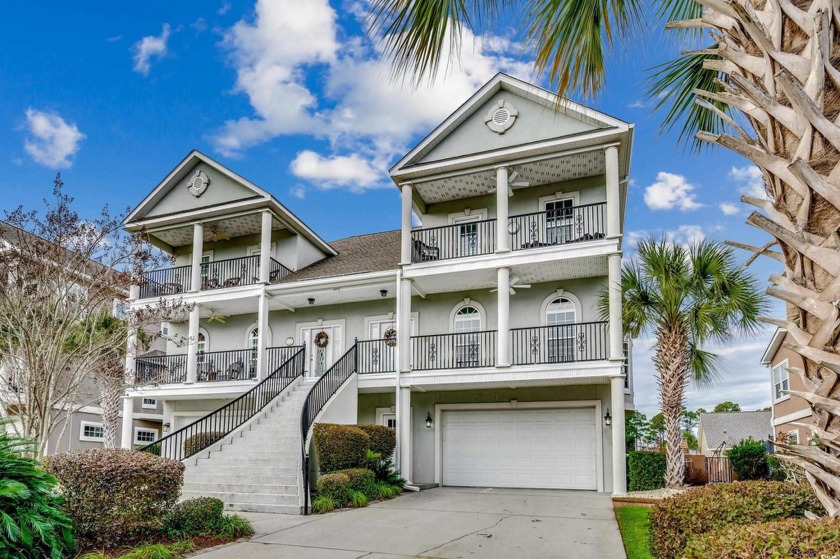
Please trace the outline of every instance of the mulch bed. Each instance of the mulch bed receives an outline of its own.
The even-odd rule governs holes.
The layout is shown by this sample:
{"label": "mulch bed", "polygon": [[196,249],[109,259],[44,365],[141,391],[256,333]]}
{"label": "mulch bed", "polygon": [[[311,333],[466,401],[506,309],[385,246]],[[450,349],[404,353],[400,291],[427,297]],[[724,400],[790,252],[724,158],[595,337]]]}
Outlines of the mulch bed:
{"label": "mulch bed", "polygon": [[238,540],[233,540],[211,535],[203,535],[201,536],[195,536],[181,540],[170,540],[164,538],[158,541],[148,542],[135,546],[105,549],[85,549],[80,555],[86,553],[101,552],[111,558],[117,558],[124,554],[141,545],[152,544],[172,544],[178,541],[186,541],[187,539],[192,542],[195,547],[193,553],[206,550],[215,547],[227,544]]}

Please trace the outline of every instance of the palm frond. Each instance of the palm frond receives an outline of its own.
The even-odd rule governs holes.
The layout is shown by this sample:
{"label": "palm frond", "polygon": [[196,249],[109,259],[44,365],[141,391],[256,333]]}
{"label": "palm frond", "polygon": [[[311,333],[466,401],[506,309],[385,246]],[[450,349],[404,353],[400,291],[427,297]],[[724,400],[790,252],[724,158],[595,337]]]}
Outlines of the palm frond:
{"label": "palm frond", "polygon": [[660,0],[655,7],[655,15],[660,22],[669,22],[690,20],[702,17],[703,8],[701,4],[695,0]]}
{"label": "palm frond", "polygon": [[[668,109],[660,127],[661,132],[669,131],[679,123],[681,127],[678,140],[687,144],[695,151],[700,151],[701,147],[708,144],[699,141],[695,136],[697,132],[704,131],[716,134],[723,132],[726,127],[725,121],[713,111],[694,102],[698,99],[696,89],[719,94],[723,88],[716,80],[720,77],[719,72],[702,68],[705,60],[720,60],[719,55],[702,52],[686,53],[675,59],[654,67],[648,79],[647,95],[658,100],[654,110]],[[728,116],[731,112],[730,106],[718,101],[705,99],[713,106]]]}
{"label": "palm frond", "polygon": [[707,387],[715,383],[718,379],[720,375],[719,370],[719,363],[720,359],[718,355],[703,349],[690,342],[688,350],[688,356],[689,372],[694,383],[699,387]]}

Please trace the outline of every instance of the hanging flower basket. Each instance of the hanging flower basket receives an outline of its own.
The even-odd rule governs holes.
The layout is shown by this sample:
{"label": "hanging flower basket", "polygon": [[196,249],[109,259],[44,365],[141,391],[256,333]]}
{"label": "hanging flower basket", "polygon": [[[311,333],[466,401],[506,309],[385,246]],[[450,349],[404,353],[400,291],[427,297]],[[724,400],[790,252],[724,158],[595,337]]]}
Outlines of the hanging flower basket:
{"label": "hanging flower basket", "polygon": [[395,328],[390,328],[385,331],[383,335],[383,339],[385,340],[385,344],[389,347],[395,347],[397,343],[397,332]]}
{"label": "hanging flower basket", "polygon": [[328,334],[324,331],[319,331],[315,336],[313,340],[314,345],[319,348],[325,348],[329,342],[329,338]]}

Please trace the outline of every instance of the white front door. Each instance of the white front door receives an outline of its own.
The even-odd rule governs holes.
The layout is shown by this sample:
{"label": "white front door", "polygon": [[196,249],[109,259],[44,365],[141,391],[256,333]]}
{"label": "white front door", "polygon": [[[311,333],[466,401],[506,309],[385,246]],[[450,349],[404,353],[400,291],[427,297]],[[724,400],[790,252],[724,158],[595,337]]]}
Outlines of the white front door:
{"label": "white front door", "polygon": [[[312,327],[301,327],[300,341],[305,344],[307,353],[306,376],[321,376],[340,358],[343,352],[343,342],[342,329],[340,325],[324,325]],[[321,341],[320,346],[316,345],[317,339]]]}
{"label": "white front door", "polygon": [[596,416],[594,407],[581,408],[498,410],[443,411],[442,422],[442,484],[452,486],[570,489],[597,490]]}

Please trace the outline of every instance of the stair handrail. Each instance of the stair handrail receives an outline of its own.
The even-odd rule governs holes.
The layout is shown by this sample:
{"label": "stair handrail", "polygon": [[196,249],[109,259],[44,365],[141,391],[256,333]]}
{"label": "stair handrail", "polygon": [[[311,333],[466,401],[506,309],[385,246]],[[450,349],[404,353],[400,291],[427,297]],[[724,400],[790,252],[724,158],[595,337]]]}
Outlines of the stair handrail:
{"label": "stair handrail", "polygon": [[356,343],[333,364],[314,384],[307,395],[301,414],[301,458],[303,501],[303,514],[307,516],[309,508],[309,455],[307,451],[309,434],[318,415],[326,404],[352,375],[358,371],[358,355]]}
{"label": "stair handrail", "polygon": [[137,450],[181,461],[194,455],[222,439],[256,415],[285,390],[292,382],[303,374],[305,346],[298,346],[297,351],[269,375],[248,391],[227,404],[174,432]]}

